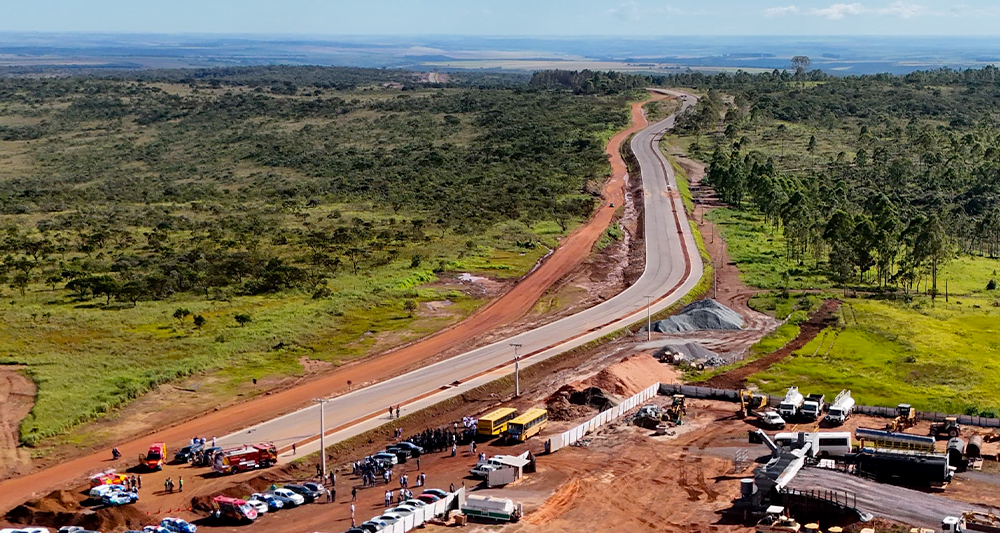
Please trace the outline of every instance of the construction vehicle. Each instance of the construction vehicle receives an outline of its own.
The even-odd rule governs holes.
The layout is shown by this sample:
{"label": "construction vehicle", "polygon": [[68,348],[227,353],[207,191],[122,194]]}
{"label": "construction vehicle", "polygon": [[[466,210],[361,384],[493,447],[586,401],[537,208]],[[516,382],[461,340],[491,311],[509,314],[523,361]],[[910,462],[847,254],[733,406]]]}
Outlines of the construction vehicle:
{"label": "construction vehicle", "polygon": [[798,387],[790,387],[787,392],[784,398],[779,405],[778,411],[781,416],[786,419],[791,419],[798,415],[799,410],[802,406],[804,402],[804,397],[799,391]]}
{"label": "construction vehicle", "polygon": [[685,403],[686,397],[681,394],[675,394],[672,398],[672,404],[661,414],[661,419],[666,422],[670,422],[676,425],[679,425],[683,423],[683,418],[687,413]]}
{"label": "construction vehicle", "polygon": [[150,447],[146,455],[142,459],[146,467],[150,471],[154,471],[161,470],[166,459],[167,449],[165,443],[159,442],[161,443],[153,443]]}
{"label": "construction vehicle", "polygon": [[851,394],[850,390],[842,390],[835,398],[833,402],[830,406],[825,420],[832,425],[838,425],[842,424],[847,420],[853,412],[855,402]]}
{"label": "construction vehicle", "polygon": [[818,419],[822,415],[825,398],[825,394],[809,394],[806,397],[799,411],[800,416],[811,421]]}
{"label": "construction vehicle", "polygon": [[787,514],[784,507],[773,505],[766,509],[764,517],[756,524],[755,529],[756,533],[798,533],[802,526],[798,523]]}
{"label": "construction vehicle", "polygon": [[213,465],[213,470],[223,474],[237,473],[257,468],[265,468],[277,463],[277,451],[273,443],[261,443],[226,449],[217,453]]}
{"label": "construction vehicle", "polygon": [[751,417],[756,417],[758,410],[765,408],[768,404],[768,398],[766,394],[754,393],[746,389],[739,390],[740,409],[736,414],[738,418]]}
{"label": "construction vehicle", "polygon": [[893,432],[901,432],[908,428],[913,427],[916,423],[916,411],[908,404],[899,404],[896,409],[896,417],[886,425],[886,430]]}
{"label": "construction vehicle", "polygon": [[947,438],[951,439],[959,436],[961,429],[956,417],[946,417],[944,421],[940,422],[936,422],[931,425],[930,431],[930,435],[936,438]]}
{"label": "construction vehicle", "polygon": [[941,529],[942,533],[961,533],[967,531],[982,531],[988,533],[1000,533],[1000,519],[996,515],[979,512],[969,511],[963,513],[961,517],[952,516],[945,517],[942,521],[942,525]]}

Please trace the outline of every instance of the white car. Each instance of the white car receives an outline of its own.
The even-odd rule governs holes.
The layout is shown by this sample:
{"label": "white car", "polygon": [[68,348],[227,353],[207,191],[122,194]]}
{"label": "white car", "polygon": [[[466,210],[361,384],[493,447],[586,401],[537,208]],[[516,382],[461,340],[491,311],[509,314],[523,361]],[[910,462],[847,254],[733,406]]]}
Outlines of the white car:
{"label": "white car", "polygon": [[479,477],[487,477],[489,473],[500,468],[503,465],[497,459],[493,458],[476,463],[478,464],[469,472],[474,476]]}
{"label": "white car", "polygon": [[416,511],[416,507],[404,504],[400,504],[400,505],[387,511],[386,514],[397,514],[403,516],[409,515]]}
{"label": "white car", "polygon": [[91,498],[99,500],[103,498],[104,495],[116,492],[123,492],[128,490],[125,486],[118,484],[107,484],[105,485],[100,485],[92,488],[88,493]]}
{"label": "white car", "polygon": [[387,525],[390,525],[404,518],[400,514],[388,512],[384,514],[376,517],[374,517],[369,521],[373,522],[380,523]]}
{"label": "white car", "polygon": [[256,499],[249,499],[245,502],[257,511],[258,514],[262,514],[267,513],[269,509],[267,503],[263,501]]}
{"label": "white car", "polygon": [[428,504],[418,499],[410,499],[405,501],[400,505],[407,506],[416,508],[425,506]]}
{"label": "white car", "polygon": [[8,528],[0,529],[0,533],[50,533],[49,529],[42,527],[26,527],[24,528]]}
{"label": "white car", "polygon": [[371,456],[372,459],[379,462],[389,463],[390,465],[394,465],[398,464],[398,455],[386,452],[380,452]]}
{"label": "white car", "polygon": [[785,420],[776,412],[770,410],[759,414],[759,420],[764,425],[771,428],[784,428],[786,424]]}
{"label": "white car", "polygon": [[278,488],[280,489],[275,489],[272,493],[285,498],[292,500],[296,506],[305,504],[305,500],[303,496],[289,489],[283,488]]}

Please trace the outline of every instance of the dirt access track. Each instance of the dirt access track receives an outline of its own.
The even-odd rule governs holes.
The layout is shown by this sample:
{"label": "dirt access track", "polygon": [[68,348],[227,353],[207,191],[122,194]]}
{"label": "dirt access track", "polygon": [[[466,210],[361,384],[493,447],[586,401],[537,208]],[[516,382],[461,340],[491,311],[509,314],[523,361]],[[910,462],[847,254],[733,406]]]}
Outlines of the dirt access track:
{"label": "dirt access track", "polygon": [[[615,210],[610,204],[620,205],[624,202],[626,166],[620,155],[620,145],[631,135],[648,126],[641,107],[644,102],[636,102],[631,105],[632,125],[611,138],[606,150],[612,167],[612,176],[604,188],[605,203],[588,222],[566,238],[556,250],[538,267],[507,293],[457,325],[422,340],[382,355],[346,365],[313,381],[241,404],[211,412],[161,431],[117,445],[125,458],[135,457],[147,450],[149,442],[158,441],[173,443],[185,442],[193,435],[220,435],[280,416],[310,403],[313,398],[329,396],[345,391],[349,382],[360,384],[379,381],[404,373],[408,369],[453,347],[474,340],[494,328],[514,321],[529,311],[541,295],[553,284],[580,264],[590,253],[594,245],[612,220]],[[110,466],[110,451],[101,452],[66,461],[30,475],[0,483],[0,510],[6,510],[41,492],[69,483],[91,472]],[[668,97],[658,93],[653,99]]]}

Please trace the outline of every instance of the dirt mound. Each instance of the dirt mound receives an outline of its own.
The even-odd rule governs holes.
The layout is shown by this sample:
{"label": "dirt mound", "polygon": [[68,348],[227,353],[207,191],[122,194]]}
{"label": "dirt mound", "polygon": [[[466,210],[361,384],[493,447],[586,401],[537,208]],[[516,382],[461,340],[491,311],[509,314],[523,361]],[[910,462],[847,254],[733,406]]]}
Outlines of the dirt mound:
{"label": "dirt mound", "polygon": [[601,388],[592,386],[570,394],[569,401],[573,404],[590,406],[595,408],[600,411],[604,411],[621,403],[621,399],[606,393]]}
{"label": "dirt mound", "polygon": [[739,330],[743,328],[743,318],[739,313],[712,299],[706,299],[689,304],[678,314],[652,324],[652,330],[661,333],[674,333],[705,330]]}
{"label": "dirt mound", "polygon": [[130,529],[139,529],[150,522],[149,517],[133,505],[118,507],[101,507],[93,510],[82,506],[83,495],[71,491],[57,490],[44,497],[19,505],[5,515],[4,519],[13,523],[56,528],[68,525],[79,526],[89,530],[112,531]]}
{"label": "dirt mound", "polygon": [[570,396],[579,391],[570,385],[565,385],[551,395],[546,400],[546,405],[549,420],[558,421],[563,421],[574,420],[591,416],[595,413],[593,409],[583,405],[578,405],[570,402]]}
{"label": "dirt mound", "polygon": [[647,354],[635,354],[618,363],[610,366],[584,381],[585,385],[598,387],[611,394],[623,397],[629,397],[657,382],[670,383],[676,381],[677,373],[673,368],[658,362]]}

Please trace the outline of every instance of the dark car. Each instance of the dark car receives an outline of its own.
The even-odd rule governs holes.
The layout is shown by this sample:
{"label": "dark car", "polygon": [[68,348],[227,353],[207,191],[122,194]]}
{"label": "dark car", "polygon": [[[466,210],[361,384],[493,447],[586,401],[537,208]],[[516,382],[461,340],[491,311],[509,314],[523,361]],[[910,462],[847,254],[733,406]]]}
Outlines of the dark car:
{"label": "dark car", "polygon": [[409,455],[413,457],[418,457],[424,453],[423,448],[408,441],[398,443],[387,446],[387,450],[397,449],[401,451],[405,450],[409,451]]}
{"label": "dark car", "polygon": [[192,444],[184,447],[177,451],[174,457],[174,461],[178,463],[183,463],[190,462],[203,447],[201,444]]}
{"label": "dark car", "polygon": [[304,482],[300,484],[313,491],[318,492],[321,496],[326,494],[326,488],[322,484],[313,482]]}
{"label": "dark car", "polygon": [[325,495],[325,491],[311,489],[303,484],[292,484],[288,485],[284,485],[284,488],[288,489],[304,497],[306,503],[311,503],[321,498]]}

